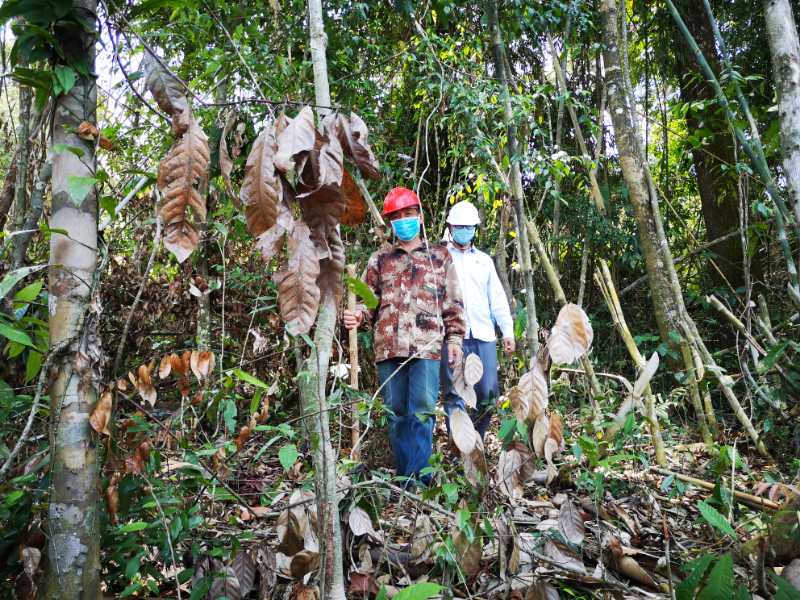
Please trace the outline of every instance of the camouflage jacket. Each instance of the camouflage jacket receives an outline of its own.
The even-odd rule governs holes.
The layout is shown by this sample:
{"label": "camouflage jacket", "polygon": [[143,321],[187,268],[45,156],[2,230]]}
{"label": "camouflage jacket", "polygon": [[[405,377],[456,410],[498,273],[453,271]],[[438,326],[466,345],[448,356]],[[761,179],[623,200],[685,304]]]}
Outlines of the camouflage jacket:
{"label": "camouflage jacket", "polygon": [[450,255],[445,246],[431,246],[429,250],[423,244],[409,253],[397,245],[376,251],[369,259],[365,281],[380,301],[378,307],[372,310],[360,305],[364,315],[363,325],[374,328],[374,349],[376,362],[394,358],[413,357],[438,360],[441,355],[443,336],[451,344],[461,345],[465,331],[464,307],[455,269]]}

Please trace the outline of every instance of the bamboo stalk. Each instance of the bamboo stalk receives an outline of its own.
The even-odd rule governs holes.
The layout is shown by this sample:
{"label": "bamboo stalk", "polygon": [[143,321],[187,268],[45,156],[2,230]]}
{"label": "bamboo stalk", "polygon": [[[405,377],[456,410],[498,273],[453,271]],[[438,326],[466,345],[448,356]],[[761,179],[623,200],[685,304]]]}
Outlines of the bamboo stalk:
{"label": "bamboo stalk", "polygon": [[[741,502],[757,508],[764,508],[772,510],[779,510],[781,505],[768,499],[737,490],[733,490],[733,495]],[[706,490],[711,491],[715,490],[716,484],[708,481],[674,472],[660,467],[650,467],[650,470],[655,473],[666,476],[672,476],[680,480],[691,484]]]}
{"label": "bamboo stalk", "polygon": [[[599,260],[600,266],[595,272],[595,280],[605,300],[611,314],[613,322],[637,368],[642,371],[646,363],[638,348],[628,326],[607,264],[604,260]],[[662,466],[666,465],[666,454],[655,407],[655,397],[649,385],[644,389],[644,413],[653,441],[656,462]]]}
{"label": "bamboo stalk", "polygon": [[[350,373],[350,385],[352,389],[359,390],[359,368],[358,345],[358,332],[355,328],[348,331],[349,341]],[[360,461],[360,450],[357,446],[360,435],[360,423],[358,411],[358,403],[353,402],[351,406],[351,448],[353,449],[351,458],[356,461]],[[347,299],[348,310],[355,311],[356,307],[356,294],[350,289]],[[356,278],[356,270],[355,265],[351,264],[346,267],[348,277]]]}

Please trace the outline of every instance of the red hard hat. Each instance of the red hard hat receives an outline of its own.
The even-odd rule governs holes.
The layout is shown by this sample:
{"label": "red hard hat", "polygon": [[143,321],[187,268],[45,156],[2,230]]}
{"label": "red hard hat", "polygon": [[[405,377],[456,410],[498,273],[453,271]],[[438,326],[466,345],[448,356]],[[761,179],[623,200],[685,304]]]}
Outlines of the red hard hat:
{"label": "red hard hat", "polygon": [[398,210],[413,206],[421,207],[421,203],[417,194],[412,190],[402,187],[394,187],[387,195],[384,201],[382,214],[387,215]]}

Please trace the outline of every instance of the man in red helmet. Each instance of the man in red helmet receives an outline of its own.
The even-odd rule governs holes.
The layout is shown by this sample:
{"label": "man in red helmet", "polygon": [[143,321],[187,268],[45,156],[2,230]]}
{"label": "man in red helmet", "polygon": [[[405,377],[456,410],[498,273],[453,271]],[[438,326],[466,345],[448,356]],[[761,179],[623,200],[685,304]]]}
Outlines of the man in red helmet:
{"label": "man in red helmet", "polygon": [[[390,221],[396,240],[392,247],[376,251],[369,259],[365,281],[379,300],[378,308],[371,310],[362,305],[355,311],[343,311],[343,324],[350,330],[361,325],[372,326],[374,331],[374,350],[382,392],[389,411],[389,439],[394,453],[399,476],[415,477],[428,465],[431,454],[435,407],[440,387],[439,363],[444,342],[450,364],[454,365],[462,358],[462,342],[465,331],[464,311],[460,288],[452,259],[446,247],[441,245],[429,246],[427,240],[420,236],[421,204],[417,194],[407,188],[393,188],[384,201],[383,214]],[[419,478],[425,483],[430,478],[424,475]]]}

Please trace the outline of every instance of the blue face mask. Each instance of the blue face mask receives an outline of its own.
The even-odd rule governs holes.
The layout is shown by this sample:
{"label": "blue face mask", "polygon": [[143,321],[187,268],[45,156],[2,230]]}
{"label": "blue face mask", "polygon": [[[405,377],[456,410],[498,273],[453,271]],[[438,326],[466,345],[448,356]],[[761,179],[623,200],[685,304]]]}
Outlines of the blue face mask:
{"label": "blue face mask", "polygon": [[458,244],[465,247],[471,243],[475,235],[476,228],[474,227],[453,227],[451,231],[453,240]]}
{"label": "blue face mask", "polygon": [[420,226],[420,221],[418,216],[402,218],[391,221],[392,228],[396,236],[402,241],[411,241],[419,234]]}

